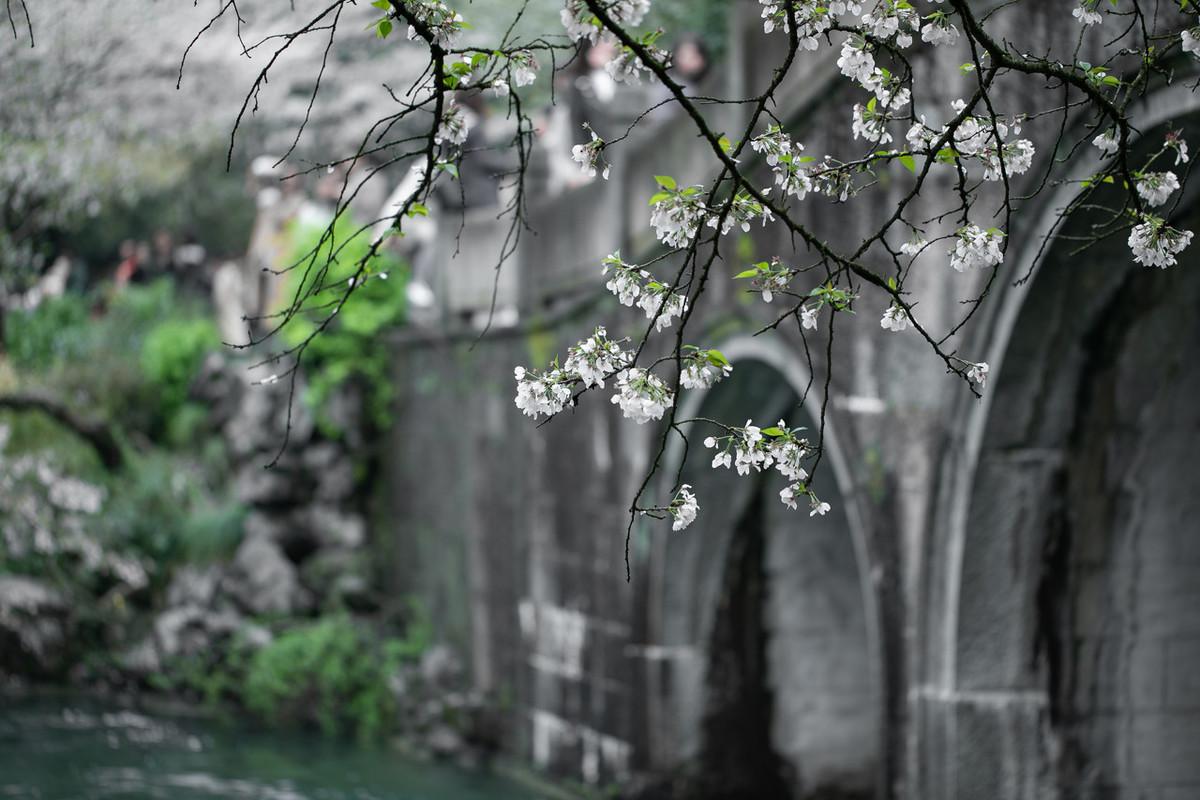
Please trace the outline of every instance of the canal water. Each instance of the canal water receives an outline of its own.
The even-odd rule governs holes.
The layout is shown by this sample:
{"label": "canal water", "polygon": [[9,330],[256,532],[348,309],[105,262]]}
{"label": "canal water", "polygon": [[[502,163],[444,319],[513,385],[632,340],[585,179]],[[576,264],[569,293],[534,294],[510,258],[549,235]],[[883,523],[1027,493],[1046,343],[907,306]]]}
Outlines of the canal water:
{"label": "canal water", "polygon": [[368,748],[311,735],[258,731],[210,720],[135,711],[76,695],[17,697],[0,694],[0,798],[39,800],[393,800],[535,800],[537,795],[529,788],[499,776],[410,759],[386,747]]}

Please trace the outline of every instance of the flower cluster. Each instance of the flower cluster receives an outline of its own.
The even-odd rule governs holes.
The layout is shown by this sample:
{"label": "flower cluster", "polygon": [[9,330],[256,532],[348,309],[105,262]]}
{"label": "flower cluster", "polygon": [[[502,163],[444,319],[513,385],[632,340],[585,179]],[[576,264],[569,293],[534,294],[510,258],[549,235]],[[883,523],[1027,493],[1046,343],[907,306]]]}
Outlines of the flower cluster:
{"label": "flower cluster", "polygon": [[677,531],[685,529],[696,520],[699,508],[698,502],[689,484],[683,484],[673,499],[668,510],[673,519],[672,530]]}
{"label": "flower cluster", "polygon": [[716,350],[705,350],[689,345],[684,348],[686,352],[680,377],[681,385],[687,389],[707,389],[732,373],[732,366],[722,353]]}
{"label": "flower cluster", "polygon": [[968,224],[956,231],[956,244],[950,255],[951,266],[958,272],[964,272],[973,268],[985,268],[1002,263],[1004,256],[1001,245],[1005,234],[996,229],[985,230],[974,224]]}
{"label": "flower cluster", "polygon": [[1175,264],[1177,255],[1189,245],[1193,236],[1192,232],[1184,231],[1168,226],[1162,218],[1147,214],[1141,217],[1141,222],[1132,228],[1128,241],[1135,262],[1147,266],[1155,266],[1164,269]]}
{"label": "flower cluster", "polygon": [[509,69],[511,78],[517,87],[532,85],[536,80],[540,66],[533,54],[528,51],[519,51],[509,56]]}
{"label": "flower cluster", "polygon": [[552,416],[562,410],[571,398],[571,386],[577,377],[555,366],[542,374],[519,365],[513,370],[517,385],[516,406],[527,416],[536,418],[540,415]]}
{"label": "flower cluster", "polygon": [[985,362],[968,363],[968,370],[967,375],[969,380],[979,385],[981,389],[985,387],[989,372],[989,365]]}
{"label": "flower cluster", "polygon": [[674,318],[683,316],[687,308],[687,300],[684,295],[672,292],[670,286],[653,279],[648,271],[622,261],[619,252],[606,257],[603,262],[603,273],[609,277],[605,287],[616,296],[621,304],[627,306],[638,305],[646,314],[647,318],[654,321],[655,329],[659,331],[671,325]]}
{"label": "flower cluster", "polygon": [[679,190],[674,180],[666,176],[657,176],[661,190],[651,197],[652,211],[650,221],[659,240],[670,247],[686,247],[690,242],[708,216],[708,210],[701,198],[702,186],[690,186]]}
{"label": "flower cluster", "polygon": [[1163,172],[1151,172],[1143,173],[1137,178],[1136,189],[1138,196],[1151,207],[1156,207],[1165,203],[1171,194],[1180,188],[1180,184],[1176,175],[1170,171]]}
{"label": "flower cluster", "polygon": [[618,370],[626,367],[631,360],[631,355],[621,348],[621,342],[609,339],[606,330],[603,326],[598,326],[592,337],[585,339],[569,350],[567,359],[564,364],[564,371],[578,375],[585,387],[597,386],[603,389],[605,378]]}
{"label": "flower cluster", "polygon": [[1102,21],[1102,16],[1096,9],[1099,0],[1080,0],[1079,5],[1073,9],[1072,14],[1084,27],[1100,24]]}
{"label": "flower cluster", "polygon": [[[630,47],[623,47],[614,58],[610,59],[605,65],[605,70],[616,83],[641,84],[642,73],[649,73],[649,68]],[[645,49],[657,63],[665,65],[669,62],[670,54],[666,51],[648,44]]]}
{"label": "flower cluster", "polygon": [[763,155],[774,176],[776,186],[787,195],[803,200],[813,186],[806,164],[813,161],[812,157],[802,156],[803,145],[792,141],[778,125],[772,125],[762,134],[752,139],[749,144],[752,150]]}
{"label": "flower cluster", "polygon": [[830,510],[829,504],[822,504],[807,486],[809,474],[802,462],[816,454],[808,441],[797,434],[803,429],[790,429],[782,419],[774,426],[762,429],[748,420],[742,427],[729,428],[727,435],[707,437],[704,442],[705,448],[717,450],[711,462],[713,468],[734,468],[739,475],[748,475],[752,470],[760,472],[774,468],[790,483],[780,492],[780,500],[791,509],[797,508],[796,497],[807,495],[813,509],[812,514],[823,514]]}
{"label": "flower cluster", "polygon": [[663,380],[646,370],[634,367],[624,370],[618,374],[617,393],[612,398],[611,402],[619,406],[624,416],[638,424],[644,424],[650,421],[661,419],[666,410],[674,405],[674,396]]}
{"label": "flower cluster", "polygon": [[753,288],[760,292],[764,302],[770,303],[773,299],[775,294],[786,290],[794,274],[792,269],[783,265],[777,257],[769,262],[765,261],[757,263],[750,268],[734,276],[737,279],[751,279]]}
{"label": "flower cluster", "polygon": [[[460,33],[465,27],[463,17],[459,13],[452,11],[442,0],[406,0],[405,5],[414,18],[424,27],[432,39],[432,43],[445,48],[452,46]],[[407,39],[416,40],[420,35],[416,27],[410,24],[407,33]]]}
{"label": "flower cluster", "polygon": [[446,143],[456,146],[463,146],[469,134],[469,123],[465,109],[449,100],[443,112],[440,123],[435,135],[435,142],[439,144]]}
{"label": "flower cluster", "polygon": [[881,328],[895,332],[902,332],[908,327],[910,320],[908,313],[903,307],[894,302],[884,313],[880,322]]}
{"label": "flower cluster", "polygon": [[672,292],[670,286],[654,280],[648,282],[643,286],[638,305],[645,313],[648,319],[653,320],[656,331],[660,331],[670,326],[674,318],[681,318],[686,311],[688,306],[686,297],[681,294]]}
{"label": "flower cluster", "polygon": [[[572,149],[572,159],[579,164],[582,171],[586,176],[592,178],[596,176],[598,167],[602,161],[605,142],[585,123],[584,127],[590,134],[591,138],[589,142],[574,145]],[[607,181],[610,173],[610,165],[604,162],[601,169],[601,177]]]}
{"label": "flower cluster", "polygon": [[1186,53],[1188,53],[1195,57],[1200,58],[1200,27],[1184,30],[1181,34],[1182,49]]}
{"label": "flower cluster", "polygon": [[[599,20],[587,6],[584,0],[567,0],[560,14],[560,19],[569,37],[576,42],[586,39],[594,44],[603,39],[611,41],[612,37],[610,33],[604,30]],[[606,7],[607,14],[616,22],[628,27],[635,27],[640,24],[650,7],[650,0],[615,0]]]}
{"label": "flower cluster", "polygon": [[790,0],[760,0],[764,32],[771,33],[777,28],[786,33],[790,32],[789,9],[796,20],[798,45],[805,50],[816,50],[820,42],[819,37],[833,25],[841,16],[861,14],[861,3],[854,0]]}

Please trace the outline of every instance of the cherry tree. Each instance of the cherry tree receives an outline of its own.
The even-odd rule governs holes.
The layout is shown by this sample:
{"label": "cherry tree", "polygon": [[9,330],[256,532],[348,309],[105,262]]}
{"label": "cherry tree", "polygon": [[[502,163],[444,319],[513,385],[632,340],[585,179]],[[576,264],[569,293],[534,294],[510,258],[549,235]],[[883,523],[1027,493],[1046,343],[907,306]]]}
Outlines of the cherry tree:
{"label": "cherry tree", "polygon": [[[999,33],[1001,19],[1035,3],[1017,1],[986,9],[967,0],[759,0],[761,35],[787,42],[766,86],[744,97],[706,98],[674,76],[660,30],[647,28],[651,0],[555,0],[559,26],[529,33],[521,22],[550,0],[511,3],[508,23],[497,23],[493,6],[486,25],[472,25],[473,5],[431,0],[375,0],[370,25],[381,48],[400,38],[422,58],[406,86],[388,86],[392,109],[368,125],[356,149],[313,170],[371,162],[368,179],[389,165],[411,165],[418,177],[413,190],[386,218],[365,223],[402,236],[411,219],[427,214],[435,187],[456,181],[473,116],[460,99],[465,89],[501,98],[515,127],[509,142],[515,168],[501,177],[512,189],[502,213],[510,226],[498,266],[526,229],[528,163],[536,140],[527,97],[589,42],[611,45],[610,75],[617,81],[656,83],[693,131],[711,166],[705,183],[684,185],[669,175],[644,176],[655,189],[646,214],[663,251],[648,262],[628,262],[618,253],[595,253],[596,270],[619,303],[645,313],[644,330],[635,338],[611,338],[603,324],[549,365],[515,365],[515,406],[539,422],[604,392],[632,424],[660,426],[656,455],[630,504],[630,529],[639,516],[669,519],[676,531],[694,522],[704,502],[682,480],[682,463],[668,496],[652,498],[650,488],[672,436],[711,451],[711,466],[744,475],[774,470],[781,503],[820,516],[832,508],[810,488],[822,461],[825,415],[811,432],[778,421],[683,418],[680,393],[709,388],[738,368],[709,343],[693,340],[693,316],[716,280],[730,279],[727,266],[738,258],[727,237],[755,226],[777,227],[796,246],[759,262],[738,264],[733,280],[775,311],[763,334],[793,326],[801,339],[820,331],[831,354],[835,319],[856,312],[879,315],[879,336],[916,336],[965,390],[979,395],[987,389],[989,364],[953,347],[996,281],[1029,278],[1004,273],[1013,210],[1056,185],[1076,190],[1041,243],[1044,249],[1070,215],[1085,208],[1093,221],[1080,248],[1120,236],[1132,260],[1147,267],[1171,269],[1194,235],[1167,222],[1187,182],[1188,144],[1177,131],[1147,148],[1133,120],[1137,103],[1155,88],[1183,79],[1200,53],[1200,18],[1192,0],[1066,0],[1049,4],[1079,33],[1073,52],[1043,52],[1044,44],[1008,40]],[[826,52],[845,82],[844,136],[858,151],[852,158],[806,149],[779,116],[781,86],[803,55]],[[373,262],[389,237],[377,236],[350,279],[326,286],[327,263],[341,249],[331,226],[321,244],[294,266],[309,278],[262,338],[266,340],[301,313],[321,319],[306,340],[268,356],[288,366],[271,379],[294,378],[303,352],[363,285],[382,278]],[[850,247],[832,244],[805,221],[805,210],[815,204],[853,204],[881,187],[883,174],[902,189],[887,215]],[[352,0],[327,0],[296,24],[252,44],[265,57],[242,107],[251,108],[278,58],[299,40],[334,41]],[[974,272],[981,287],[950,327],[935,328],[918,307],[911,285],[915,260],[942,270],[944,282]],[[608,139],[588,126],[571,152],[582,176],[606,180],[630,132]],[[970,92],[938,109],[924,100],[952,61],[955,78],[969,76]],[[1097,171],[1063,180],[1051,171],[1082,149],[1099,156]],[[719,103],[743,108],[739,130],[715,130],[706,109]],[[362,184],[347,182],[338,207],[348,208]],[[212,19],[239,14],[234,0],[226,0]],[[955,53],[954,59],[916,57],[938,48]],[[830,362],[818,402],[828,407]],[[1042,141],[1025,133],[1034,128],[1054,133]]]}

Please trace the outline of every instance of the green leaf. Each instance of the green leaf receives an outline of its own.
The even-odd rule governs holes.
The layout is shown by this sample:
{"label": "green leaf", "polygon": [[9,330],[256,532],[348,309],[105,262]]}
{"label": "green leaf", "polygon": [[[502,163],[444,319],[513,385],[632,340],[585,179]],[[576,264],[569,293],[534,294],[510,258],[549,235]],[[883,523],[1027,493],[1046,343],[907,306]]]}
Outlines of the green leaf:
{"label": "green leaf", "polygon": [[391,32],[393,28],[393,24],[390,19],[384,19],[379,21],[377,28],[377,37],[382,39],[387,37]]}
{"label": "green leaf", "polygon": [[720,366],[728,365],[729,363],[728,359],[719,350],[713,349],[709,349],[707,353],[708,360],[715,365]]}
{"label": "green leaf", "polygon": [[672,196],[668,193],[664,192],[659,192],[651,196],[649,201],[649,205],[655,205],[661,202],[670,198]]}
{"label": "green leaf", "polygon": [[743,271],[734,276],[734,279],[740,279],[751,278],[757,276],[760,271],[756,268],[751,268]]}
{"label": "green leaf", "polygon": [[719,138],[718,143],[724,153],[728,154],[732,148],[732,144],[727,136],[723,135]]}
{"label": "green leaf", "polygon": [[912,173],[915,174],[916,170],[915,160],[911,154],[902,154],[898,159],[901,164]]}
{"label": "green leaf", "polygon": [[429,208],[423,204],[415,201],[410,207],[408,214],[409,217],[422,216],[429,216]]}
{"label": "green leaf", "polygon": [[656,182],[662,187],[669,190],[673,190],[677,188],[677,183],[672,177],[663,175],[656,175],[655,178]]}
{"label": "green leaf", "polygon": [[371,6],[384,11],[392,11],[391,3],[387,0],[374,0],[371,4]]}
{"label": "green leaf", "polygon": [[768,428],[762,429],[761,433],[768,436],[775,437],[783,436],[787,433],[785,431],[777,427],[770,427]]}

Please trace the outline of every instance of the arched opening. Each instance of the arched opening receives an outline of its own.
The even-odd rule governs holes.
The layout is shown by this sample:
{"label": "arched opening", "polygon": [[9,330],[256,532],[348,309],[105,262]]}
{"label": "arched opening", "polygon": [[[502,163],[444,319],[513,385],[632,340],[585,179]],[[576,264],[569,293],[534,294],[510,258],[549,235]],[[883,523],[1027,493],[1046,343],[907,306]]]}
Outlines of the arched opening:
{"label": "arched opening", "polygon": [[[688,530],[663,538],[653,556],[661,573],[650,609],[662,655],[649,688],[658,712],[651,747],[660,765],[682,767],[687,776],[673,796],[704,798],[874,798],[879,780],[882,707],[872,627],[851,519],[828,460],[813,488],[835,508],[824,518],[785,508],[777,496],[784,483],[776,474],[742,476],[709,466],[709,455],[693,451],[683,478],[695,486],[703,504],[699,518]],[[796,383],[769,362],[742,355],[731,378],[709,391],[692,414],[723,420],[786,421],[816,429],[800,404]]]}
{"label": "arched opening", "polygon": [[[945,797],[1174,798],[1200,796],[1200,591],[1200,448],[1200,370],[1193,356],[1200,344],[1200,251],[1189,249],[1176,267],[1161,271],[1133,265],[1122,238],[1078,255],[1061,241],[1050,250],[1025,296],[993,385],[967,505],[953,642],[953,672],[944,743],[951,757]],[[1191,230],[1200,230],[1200,212],[1194,204],[1175,223]],[[1089,219],[1069,220],[1067,234],[1082,232]],[[1162,130],[1146,136],[1160,142]]]}

